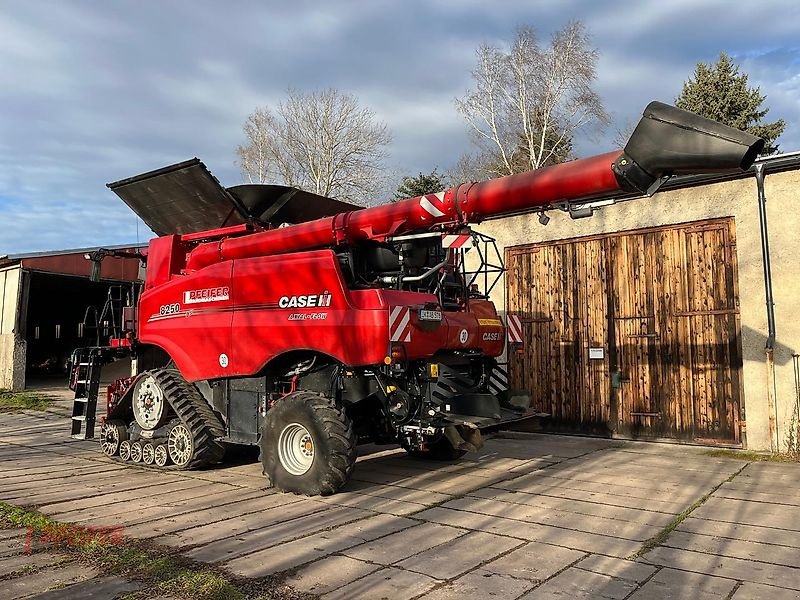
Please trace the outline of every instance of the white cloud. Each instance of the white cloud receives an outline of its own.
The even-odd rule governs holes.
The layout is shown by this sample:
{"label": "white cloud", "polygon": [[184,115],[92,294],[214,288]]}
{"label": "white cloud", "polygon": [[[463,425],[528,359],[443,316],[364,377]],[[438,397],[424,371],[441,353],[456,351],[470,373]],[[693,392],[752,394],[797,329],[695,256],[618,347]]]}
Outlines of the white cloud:
{"label": "white cloud", "polygon": [[[466,90],[477,44],[509,39],[518,25],[533,25],[544,39],[571,18],[585,21],[600,52],[597,87],[618,125],[636,117],[650,99],[672,101],[698,61],[713,61],[722,49],[734,56],[766,95],[771,117],[788,120],[781,146],[784,150],[800,149],[798,90],[800,22],[796,1],[777,0],[768,6],[719,0],[606,4],[582,0],[555,2],[513,0],[499,6],[477,1],[342,2],[326,3],[301,0],[290,4],[241,1],[231,5],[200,0],[192,3],[89,3],[65,0],[54,4],[16,1],[5,2],[0,22],[0,253],[131,241],[137,233],[134,215],[106,188],[104,183],[198,155],[227,186],[239,182],[234,153],[245,117],[258,105],[277,103],[289,86],[307,90],[331,86],[356,95],[393,129],[389,170],[400,174],[448,167],[468,146],[468,134],[451,101]],[[610,149],[613,126],[603,139],[577,144],[583,155]]]}

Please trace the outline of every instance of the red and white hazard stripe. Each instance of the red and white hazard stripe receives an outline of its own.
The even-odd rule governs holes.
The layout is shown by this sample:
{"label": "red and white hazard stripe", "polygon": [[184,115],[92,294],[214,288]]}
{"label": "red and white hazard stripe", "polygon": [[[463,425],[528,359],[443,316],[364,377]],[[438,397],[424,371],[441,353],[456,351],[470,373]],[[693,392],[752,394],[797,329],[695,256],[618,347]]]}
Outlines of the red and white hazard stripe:
{"label": "red and white hazard stripe", "polygon": [[420,198],[420,207],[432,216],[437,218],[445,216],[444,198],[445,192],[438,192],[440,193],[426,195]]}
{"label": "red and white hazard stripe", "polygon": [[512,315],[506,315],[507,327],[507,335],[509,343],[523,343],[522,327],[520,317],[516,315]]}
{"label": "red and white hazard stripe", "polygon": [[468,234],[450,234],[442,236],[442,248],[453,248],[455,249],[468,247],[472,247],[472,236]]}
{"label": "red and white hazard stripe", "polygon": [[403,306],[396,306],[391,309],[389,316],[389,320],[390,342],[396,342],[400,341],[405,342],[411,342],[411,337],[410,308]]}

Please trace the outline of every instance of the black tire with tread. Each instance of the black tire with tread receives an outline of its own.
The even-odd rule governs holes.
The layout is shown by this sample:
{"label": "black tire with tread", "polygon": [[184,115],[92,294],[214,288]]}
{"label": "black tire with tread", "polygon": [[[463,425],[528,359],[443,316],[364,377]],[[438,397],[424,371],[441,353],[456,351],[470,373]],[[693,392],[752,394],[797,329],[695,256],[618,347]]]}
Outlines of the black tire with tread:
{"label": "black tire with tread", "polygon": [[[276,489],[312,496],[333,494],[349,480],[355,466],[357,438],[352,423],[342,408],[331,399],[315,392],[297,391],[282,399],[269,409],[263,423],[260,442],[262,462],[265,474]],[[315,449],[314,460],[309,470],[302,475],[293,475],[282,466],[278,456],[277,446],[279,437],[284,428],[291,423],[301,423],[312,436]]]}

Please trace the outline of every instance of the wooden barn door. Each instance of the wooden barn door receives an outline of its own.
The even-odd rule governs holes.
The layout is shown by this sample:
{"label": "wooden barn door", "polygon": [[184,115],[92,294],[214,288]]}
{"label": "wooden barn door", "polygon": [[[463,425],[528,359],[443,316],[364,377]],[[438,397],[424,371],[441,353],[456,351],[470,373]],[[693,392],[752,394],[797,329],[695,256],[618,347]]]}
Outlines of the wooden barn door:
{"label": "wooden barn door", "polygon": [[507,249],[507,310],[522,314],[526,338],[525,349],[510,358],[513,385],[530,390],[537,409],[551,414],[555,427],[575,428],[630,437],[671,438],[711,443],[740,443],[740,384],[741,372],[735,242],[732,218],[713,221]]}

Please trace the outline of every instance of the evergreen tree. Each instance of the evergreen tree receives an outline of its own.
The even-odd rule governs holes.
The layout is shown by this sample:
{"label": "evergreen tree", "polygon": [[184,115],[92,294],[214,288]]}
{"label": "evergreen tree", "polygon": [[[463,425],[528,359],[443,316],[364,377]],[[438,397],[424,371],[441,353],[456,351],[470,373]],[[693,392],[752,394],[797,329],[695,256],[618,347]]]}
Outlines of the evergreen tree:
{"label": "evergreen tree", "polygon": [[415,177],[404,176],[402,182],[398,187],[394,196],[394,200],[409,198],[435,193],[445,190],[447,186],[444,175],[440,174],[435,169],[427,174],[421,172]]}
{"label": "evergreen tree", "polygon": [[698,63],[693,77],[684,84],[682,91],[676,102],[677,107],[720,122],[763,138],[766,142],[763,154],[771,154],[778,151],[777,138],[784,132],[785,122],[781,119],[771,123],[762,122],[769,109],[761,107],[767,96],[762,95],[759,88],[748,88],[748,75],[740,72],[739,67],[723,51],[715,65]]}

